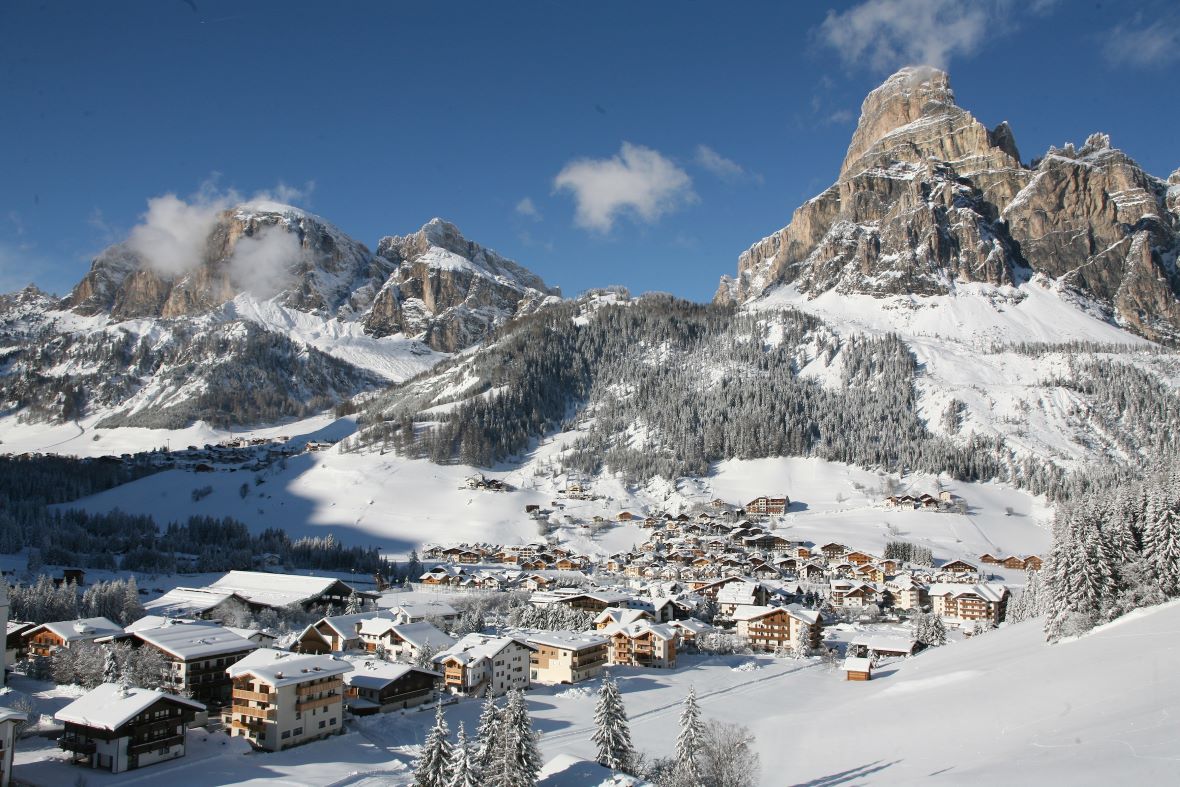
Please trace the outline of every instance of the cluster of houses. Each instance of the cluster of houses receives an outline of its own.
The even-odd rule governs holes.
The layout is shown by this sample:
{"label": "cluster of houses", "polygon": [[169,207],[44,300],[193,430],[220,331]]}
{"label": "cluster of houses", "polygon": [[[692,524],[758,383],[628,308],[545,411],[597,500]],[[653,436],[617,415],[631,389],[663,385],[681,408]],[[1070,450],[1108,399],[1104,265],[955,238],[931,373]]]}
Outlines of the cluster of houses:
{"label": "cluster of houses", "polygon": [[898,495],[891,495],[884,498],[884,504],[886,508],[908,510],[948,510],[955,502],[955,497],[951,492],[943,490],[936,496],[926,493],[915,495],[908,494]]}

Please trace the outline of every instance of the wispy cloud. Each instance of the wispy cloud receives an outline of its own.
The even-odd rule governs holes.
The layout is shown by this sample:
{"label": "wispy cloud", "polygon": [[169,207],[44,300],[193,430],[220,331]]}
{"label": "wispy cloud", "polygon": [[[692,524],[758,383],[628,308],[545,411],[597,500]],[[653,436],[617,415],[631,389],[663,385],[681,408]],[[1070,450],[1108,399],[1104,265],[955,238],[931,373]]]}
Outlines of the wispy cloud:
{"label": "wispy cloud", "polygon": [[540,221],[542,217],[539,211],[531,198],[526,196],[519,201],[515,207],[515,212],[519,215],[532,219],[536,221]]}
{"label": "wispy cloud", "polygon": [[696,200],[690,176],[672,161],[653,149],[624,142],[618,155],[605,159],[578,159],[567,164],[554,179],[554,189],[571,192],[576,202],[575,223],[581,227],[600,232],[609,232],[620,215],[626,214],[646,223],[653,223],[662,216]]}
{"label": "wispy cloud", "polygon": [[1149,25],[1138,15],[1131,23],[1118,25],[1106,35],[1102,54],[1111,65],[1144,68],[1156,68],[1180,60],[1180,15],[1171,18],[1159,19]]}
{"label": "wispy cloud", "polygon": [[1000,7],[1008,5],[1005,1],[969,3],[958,0],[867,0],[842,12],[830,11],[818,31],[820,40],[834,49],[848,65],[866,64],[876,70],[891,70],[901,65],[924,64],[946,69],[953,57],[974,54],[996,21]]}
{"label": "wispy cloud", "polygon": [[[258,192],[246,199],[234,189],[219,189],[216,174],[201,185],[195,194],[183,199],[171,193],[148,199],[148,209],[128,236],[127,245],[142,256],[148,266],[164,277],[182,276],[200,265],[205,255],[209,237],[224,211],[238,204],[247,203],[264,210],[272,210],[306,199],[314,188],[313,181],[300,188],[280,183],[273,190]],[[239,239],[229,263],[231,277],[238,286],[259,295],[270,296],[284,285],[290,268],[301,260],[302,248],[296,235],[270,228],[254,236]]]}
{"label": "wispy cloud", "polygon": [[734,161],[723,156],[707,145],[699,144],[696,148],[694,158],[697,164],[712,174],[724,180],[738,180],[746,174],[745,169]]}

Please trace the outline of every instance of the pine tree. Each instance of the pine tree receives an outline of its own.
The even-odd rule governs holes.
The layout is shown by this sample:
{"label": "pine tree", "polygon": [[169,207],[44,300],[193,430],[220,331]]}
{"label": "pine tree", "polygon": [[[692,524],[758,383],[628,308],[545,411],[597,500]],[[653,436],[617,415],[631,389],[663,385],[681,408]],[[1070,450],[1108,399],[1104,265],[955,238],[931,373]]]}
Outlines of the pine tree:
{"label": "pine tree", "polygon": [[1175,595],[1180,588],[1180,517],[1174,509],[1168,507],[1145,529],[1145,557],[1154,571],[1161,590],[1168,595]]}
{"label": "pine tree", "polygon": [[489,694],[484,700],[477,730],[478,746],[476,757],[476,766],[489,784],[495,783],[500,774],[500,757],[502,753],[502,711],[497,705],[495,699]]}
{"label": "pine tree", "polygon": [[698,776],[698,771],[696,759],[701,748],[704,731],[704,726],[695,693],[695,687],[691,686],[683,702],[680,720],[680,728],[676,744],[676,773],[686,781],[695,781]]}
{"label": "pine tree", "polygon": [[508,693],[507,702],[499,721],[502,743],[499,778],[495,781],[485,779],[485,783],[499,787],[532,787],[536,784],[542,765],[537,736],[528,713],[524,693],[520,690],[513,690]]}
{"label": "pine tree", "polygon": [[810,626],[803,621],[797,620],[793,620],[796,625],[794,638],[792,644],[792,654],[795,659],[802,659],[809,655],[811,649]]}
{"label": "pine tree", "polygon": [[447,787],[447,769],[451,756],[451,745],[448,739],[448,729],[443,712],[443,707],[440,701],[437,705],[435,723],[428,734],[419,757],[414,764],[414,787]]}
{"label": "pine tree", "polygon": [[118,682],[120,675],[119,665],[113,647],[109,646],[104,648],[104,652],[103,673],[102,678],[103,682],[113,684]]}
{"label": "pine tree", "polygon": [[355,590],[352,590],[348,598],[345,610],[345,614],[351,615],[361,613],[363,610],[363,603]]}
{"label": "pine tree", "polygon": [[482,782],[477,768],[476,755],[472,745],[468,740],[462,721],[458,728],[457,742],[452,750],[450,760],[448,764],[448,779],[445,787],[481,787]]}
{"label": "pine tree", "polygon": [[592,739],[598,750],[598,762],[606,767],[620,771],[627,772],[633,761],[634,755],[626,712],[619,689],[609,673],[605,673],[594,716],[596,729]]}

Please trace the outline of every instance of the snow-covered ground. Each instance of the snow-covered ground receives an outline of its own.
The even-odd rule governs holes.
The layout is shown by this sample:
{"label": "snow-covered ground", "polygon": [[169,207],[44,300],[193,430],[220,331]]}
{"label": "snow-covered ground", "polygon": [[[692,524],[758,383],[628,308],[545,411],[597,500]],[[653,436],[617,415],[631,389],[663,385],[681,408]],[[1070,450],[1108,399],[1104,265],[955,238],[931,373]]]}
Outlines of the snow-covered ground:
{"label": "snow-covered ground", "polygon": [[[761,495],[789,494],[793,506],[777,524],[788,537],[820,543],[836,540],[855,548],[881,551],[887,540],[901,539],[932,547],[936,558],[976,560],[981,553],[1044,554],[1049,542],[1045,501],[1005,485],[955,482],[930,476],[893,477],[898,492],[923,493],[947,489],[964,500],[968,514],[888,510],[881,504],[890,480],[885,474],[812,458],[781,458],[722,462],[708,477],[671,483],[656,481],[641,489],[630,488],[611,476],[593,481],[594,500],[570,500],[559,495],[567,480],[535,472],[547,453],[565,442],[555,438],[521,466],[489,473],[517,487],[512,493],[466,489],[464,480],[478,471],[461,465],[442,465],[385,454],[342,453],[337,449],[291,457],[284,468],[276,464],[258,474],[226,471],[196,474],[183,470],[168,470],[67,505],[91,511],[113,511],[153,515],[161,524],[199,515],[236,517],[257,530],[280,526],[293,536],[331,532],[348,543],[381,545],[388,552],[403,553],[425,542],[465,542],[520,543],[538,538],[538,524],[524,514],[526,504],[555,508],[559,538],[577,550],[596,556],[616,552],[646,540],[648,533],[634,524],[615,524],[592,535],[588,529],[564,521],[588,522],[597,515],[613,519],[620,512],[685,511],[718,497],[741,504]],[[194,503],[192,490],[207,486],[214,491]],[[240,493],[244,482],[250,487],[244,500]]]}
{"label": "snow-covered ground", "polygon": [[[1173,783],[1180,758],[1180,686],[1171,667],[1180,655],[1180,601],[1136,612],[1074,641],[1046,645],[1038,620],[1018,624],[882,665],[871,682],[847,682],[814,660],[775,659],[771,657],[683,657],[675,671],[615,668],[637,748],[656,758],[672,754],[681,700],[692,685],[706,717],[748,726],[756,736],[763,785],[1055,784],[1088,785]],[[14,777],[35,785],[69,784],[81,773],[93,784],[171,784],[177,786],[262,783],[317,785],[402,785],[410,780],[406,770],[434,717],[427,710],[381,715],[357,721],[349,734],[277,754],[243,754],[217,735],[193,734],[189,758],[114,777],[44,759],[61,756],[42,739],[29,739],[19,744]],[[563,754],[593,759],[592,719],[598,680],[574,686],[537,687],[527,695],[546,761]],[[476,728],[481,703],[464,699],[446,709],[452,733],[462,721],[469,732]]]}

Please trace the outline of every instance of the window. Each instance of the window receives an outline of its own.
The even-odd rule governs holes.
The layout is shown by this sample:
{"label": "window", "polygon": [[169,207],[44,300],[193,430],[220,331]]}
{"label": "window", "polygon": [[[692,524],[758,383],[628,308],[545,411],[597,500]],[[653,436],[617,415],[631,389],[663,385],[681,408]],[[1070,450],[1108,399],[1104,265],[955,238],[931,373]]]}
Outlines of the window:
{"label": "window", "polygon": [[319,723],[319,728],[321,729],[325,728],[326,724],[325,720],[321,720]]}
{"label": "window", "polygon": [[301,727],[297,727],[299,728],[295,728],[293,733],[296,737],[303,734],[303,728]]}
{"label": "window", "polygon": [[329,723],[332,727],[333,726],[337,724],[337,719],[334,717],[330,719]]}
{"label": "window", "polygon": [[283,739],[289,739],[291,736],[291,732],[292,731],[288,730],[282,732],[281,737]]}

